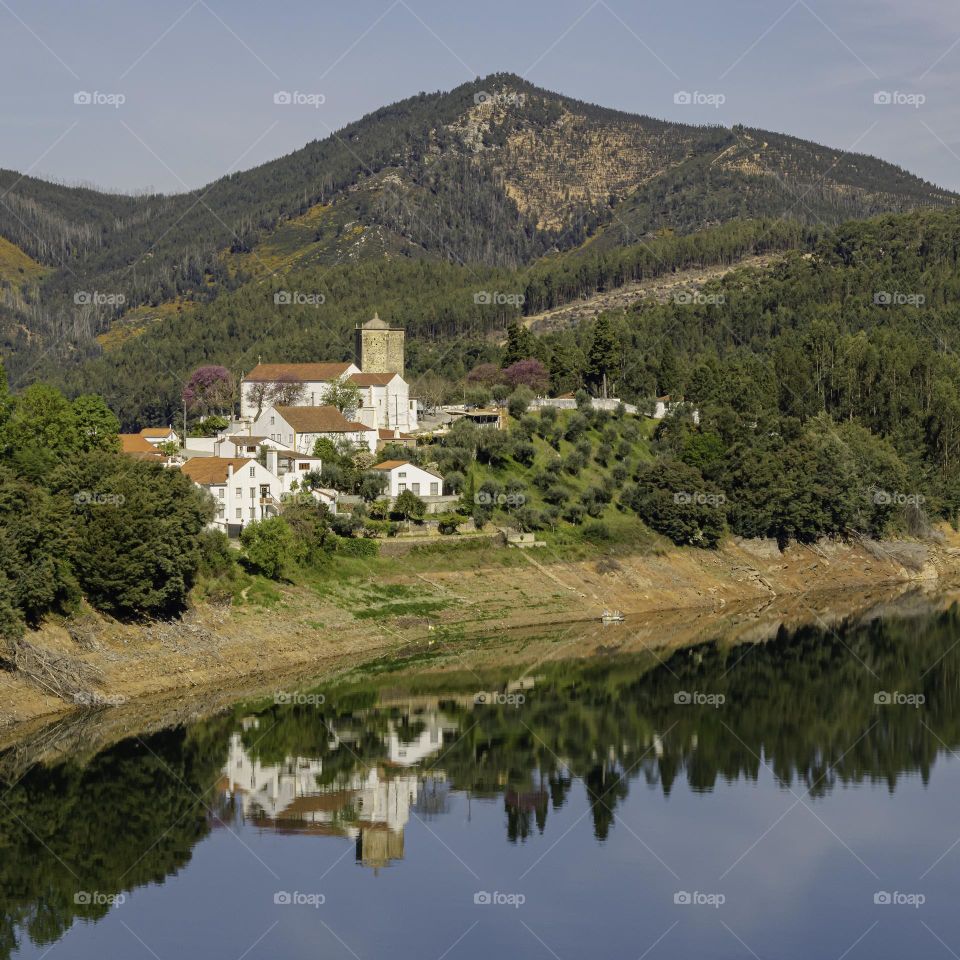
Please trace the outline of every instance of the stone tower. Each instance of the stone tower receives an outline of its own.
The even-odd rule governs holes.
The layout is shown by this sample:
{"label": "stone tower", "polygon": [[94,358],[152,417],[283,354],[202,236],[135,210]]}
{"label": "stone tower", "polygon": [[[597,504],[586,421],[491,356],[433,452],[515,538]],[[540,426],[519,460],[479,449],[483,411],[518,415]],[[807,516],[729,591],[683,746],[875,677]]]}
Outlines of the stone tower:
{"label": "stone tower", "polygon": [[357,326],[355,332],[355,362],[364,373],[396,373],[404,377],[405,331],[401,328],[392,328],[375,313],[374,317],[361,326]]}

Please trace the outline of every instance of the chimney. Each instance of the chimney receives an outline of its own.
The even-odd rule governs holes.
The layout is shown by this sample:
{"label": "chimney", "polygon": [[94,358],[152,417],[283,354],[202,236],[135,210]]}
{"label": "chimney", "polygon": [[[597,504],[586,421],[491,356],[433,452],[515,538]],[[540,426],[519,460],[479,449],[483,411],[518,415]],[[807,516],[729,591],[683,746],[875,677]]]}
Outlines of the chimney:
{"label": "chimney", "polygon": [[275,448],[267,447],[266,450],[266,469],[275,476],[278,476],[278,452]]}
{"label": "chimney", "polygon": [[228,481],[232,479],[234,472],[233,462],[229,462],[227,469],[227,477]]}

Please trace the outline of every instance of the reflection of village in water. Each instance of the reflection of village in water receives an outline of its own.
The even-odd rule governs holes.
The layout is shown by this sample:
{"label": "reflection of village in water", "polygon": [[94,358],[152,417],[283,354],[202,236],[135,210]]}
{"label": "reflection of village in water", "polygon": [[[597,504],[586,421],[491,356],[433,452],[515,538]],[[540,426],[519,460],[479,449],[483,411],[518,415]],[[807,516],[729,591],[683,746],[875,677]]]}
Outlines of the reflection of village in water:
{"label": "reflection of village in water", "polygon": [[[242,732],[232,734],[222,783],[226,800],[233,801],[244,821],[283,834],[348,838],[355,840],[357,862],[377,868],[404,857],[404,830],[415,805],[428,810],[441,803],[445,794],[443,773],[432,771],[428,777],[412,771],[417,765],[441,752],[446,734],[456,736],[460,726],[434,706],[426,709],[408,703],[391,705],[405,710],[418,731],[406,740],[399,722],[390,718],[383,738],[384,754],[374,762],[359,762],[350,774],[337,776],[332,783],[323,784],[324,762],[310,757],[291,757],[278,764],[264,764],[252,757],[244,745]],[[361,735],[358,731],[338,730],[328,724],[328,747],[333,751],[346,750],[352,752]],[[243,721],[243,731],[258,730],[261,720],[252,716]]]}

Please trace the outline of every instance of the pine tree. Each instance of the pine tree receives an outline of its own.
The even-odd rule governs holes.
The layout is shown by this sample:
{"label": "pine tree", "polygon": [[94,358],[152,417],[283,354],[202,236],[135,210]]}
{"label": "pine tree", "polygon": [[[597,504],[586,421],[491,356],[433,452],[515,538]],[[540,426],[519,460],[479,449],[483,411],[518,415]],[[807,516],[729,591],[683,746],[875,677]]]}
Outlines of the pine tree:
{"label": "pine tree", "polygon": [[609,382],[615,369],[618,357],[618,344],[610,324],[609,315],[601,314],[594,324],[593,335],[588,354],[588,378],[590,383],[602,390],[602,396],[606,397],[608,393]]}

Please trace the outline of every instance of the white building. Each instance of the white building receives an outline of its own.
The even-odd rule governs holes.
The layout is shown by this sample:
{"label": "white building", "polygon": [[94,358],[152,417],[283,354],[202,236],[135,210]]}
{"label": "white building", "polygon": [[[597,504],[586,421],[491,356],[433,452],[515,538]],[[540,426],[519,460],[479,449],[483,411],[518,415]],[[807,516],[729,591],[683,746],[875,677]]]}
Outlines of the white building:
{"label": "white building", "polygon": [[361,406],[357,417],[368,425],[377,428],[405,431],[416,430],[418,425],[417,401],[409,397],[409,384],[397,373],[390,372],[380,373],[357,372],[350,375],[346,378],[360,389],[361,397]]}
{"label": "white building", "polygon": [[443,496],[443,477],[439,474],[406,461],[396,460],[386,460],[370,468],[384,474],[388,477],[387,495],[391,498],[396,498],[399,494],[408,489],[418,496]]}
{"label": "white building", "polygon": [[216,503],[216,516],[211,526],[227,531],[229,525],[243,525],[279,514],[283,484],[274,474],[255,460],[243,458],[201,457],[191,458],[179,468],[196,484],[209,492]]}
{"label": "white building", "polygon": [[[321,362],[317,363],[299,363],[259,364],[241,380],[241,417],[255,419],[267,408],[279,402],[316,406],[321,405],[326,389],[335,381],[360,372],[360,368],[351,362]],[[299,396],[291,397],[290,393],[295,392],[299,386]],[[286,392],[286,399],[281,395]]]}
{"label": "white building", "polygon": [[252,426],[251,433],[256,436],[263,436],[296,453],[312,454],[317,439],[326,438],[336,443],[346,441],[368,449],[371,453],[375,452],[378,441],[377,429],[355,421],[349,421],[333,406],[299,407],[276,406],[265,410]]}
{"label": "white building", "polygon": [[164,443],[175,443],[179,445],[180,439],[177,433],[170,427],[162,427],[158,428],[145,428],[140,431],[140,435],[146,440],[154,446]]}

